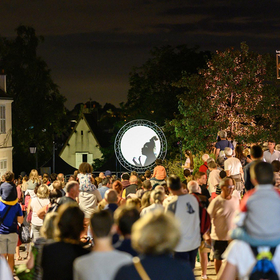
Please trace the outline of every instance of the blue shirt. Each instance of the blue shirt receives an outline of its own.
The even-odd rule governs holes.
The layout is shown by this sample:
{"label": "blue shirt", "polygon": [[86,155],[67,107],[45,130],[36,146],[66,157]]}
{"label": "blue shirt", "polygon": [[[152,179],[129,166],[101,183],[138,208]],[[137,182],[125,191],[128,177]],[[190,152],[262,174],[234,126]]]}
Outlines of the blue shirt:
{"label": "blue shirt", "polygon": [[233,145],[230,141],[226,140],[220,140],[220,141],[216,143],[215,147],[218,149],[220,149],[220,151],[224,151],[225,147],[229,147],[233,150],[234,150],[234,146]]}
{"label": "blue shirt", "polygon": [[109,188],[105,186],[100,187],[102,188],[98,188],[99,191],[101,195],[102,199],[104,199],[105,193],[108,189],[109,191]]}
{"label": "blue shirt", "polygon": [[[22,210],[20,204],[17,203],[11,207],[9,211],[4,220],[0,226],[0,234],[4,234],[15,233],[17,232],[17,218],[18,216],[22,216]],[[3,217],[10,206],[7,205],[2,202],[0,202],[0,215],[3,219]]]}

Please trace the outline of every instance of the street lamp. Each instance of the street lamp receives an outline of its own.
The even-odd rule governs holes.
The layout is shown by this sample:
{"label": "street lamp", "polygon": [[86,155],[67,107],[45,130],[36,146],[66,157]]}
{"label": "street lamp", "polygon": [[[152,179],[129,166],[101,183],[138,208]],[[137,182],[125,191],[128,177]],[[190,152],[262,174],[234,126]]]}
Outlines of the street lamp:
{"label": "street lamp", "polygon": [[36,152],[37,150],[37,148],[35,144],[33,143],[31,144],[30,145],[29,149],[31,154],[35,154],[36,156],[36,170],[38,170],[38,153]]}

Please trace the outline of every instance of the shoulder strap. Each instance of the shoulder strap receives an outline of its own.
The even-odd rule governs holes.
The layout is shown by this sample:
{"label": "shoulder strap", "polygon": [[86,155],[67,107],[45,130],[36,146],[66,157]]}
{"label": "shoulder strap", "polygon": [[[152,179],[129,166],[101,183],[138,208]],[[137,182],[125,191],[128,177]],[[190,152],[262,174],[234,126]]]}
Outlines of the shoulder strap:
{"label": "shoulder strap", "polygon": [[[255,257],[257,257],[259,253],[257,249],[257,247],[253,246],[250,245],[251,248],[253,252]],[[276,249],[276,247],[270,247],[270,251],[272,255],[273,257]]]}
{"label": "shoulder strap", "polygon": [[150,278],[143,267],[139,258],[140,257],[134,257],[133,259],[133,263],[135,267],[135,268],[140,276],[142,280],[151,280]]}
{"label": "shoulder strap", "polygon": [[2,219],[2,223],[3,223],[11,207],[12,206],[9,206],[4,215]]}

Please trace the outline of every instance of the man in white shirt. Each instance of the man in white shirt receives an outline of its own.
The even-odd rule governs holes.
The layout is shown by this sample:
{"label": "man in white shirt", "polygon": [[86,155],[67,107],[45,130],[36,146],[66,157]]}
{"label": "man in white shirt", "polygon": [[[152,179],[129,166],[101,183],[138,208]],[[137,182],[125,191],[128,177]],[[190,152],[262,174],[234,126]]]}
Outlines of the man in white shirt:
{"label": "man in white shirt", "polygon": [[180,221],[181,239],[175,250],[174,254],[174,258],[182,260],[189,262],[192,269],[194,269],[197,252],[201,242],[200,231],[199,204],[194,195],[186,194],[181,185],[180,178],[174,175],[170,175],[167,180],[167,185],[169,189],[175,197],[166,205],[166,210],[174,213],[176,218]]}
{"label": "man in white shirt", "polygon": [[222,255],[227,247],[230,239],[228,232],[234,228],[234,221],[235,213],[238,209],[239,205],[239,199],[232,195],[234,187],[233,182],[231,178],[225,177],[227,178],[222,179],[219,185],[221,188],[221,195],[217,196],[214,200],[213,199],[207,209],[207,211],[211,218],[211,225],[212,223],[211,232],[211,237],[214,249],[214,261],[216,273],[218,273],[222,263]]}
{"label": "man in white shirt", "polygon": [[275,148],[275,141],[273,140],[269,140],[268,143],[268,150],[264,152],[263,156],[263,160],[266,162],[271,163],[275,160],[279,161],[280,159],[280,155],[279,151],[277,151],[273,148]]}
{"label": "man in white shirt", "polygon": [[227,147],[225,149],[225,154],[227,158],[224,163],[224,170],[226,171],[228,178],[229,176],[235,180],[236,184],[236,190],[240,192],[243,190],[244,186],[242,177],[243,173],[242,165],[239,159],[232,156],[233,151],[231,148]]}

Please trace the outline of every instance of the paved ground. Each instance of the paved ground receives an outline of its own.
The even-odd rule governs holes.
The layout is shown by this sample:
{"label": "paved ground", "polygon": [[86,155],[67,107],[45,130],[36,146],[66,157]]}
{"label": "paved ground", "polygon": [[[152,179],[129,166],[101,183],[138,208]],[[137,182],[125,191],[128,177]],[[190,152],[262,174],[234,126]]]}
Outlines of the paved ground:
{"label": "paved ground", "polygon": [[[218,279],[216,277],[216,273],[214,267],[214,262],[209,262],[207,269],[207,275],[210,279],[214,280]],[[201,268],[200,263],[199,264],[197,261],[196,266],[194,271],[195,277],[196,280],[201,280]]]}

